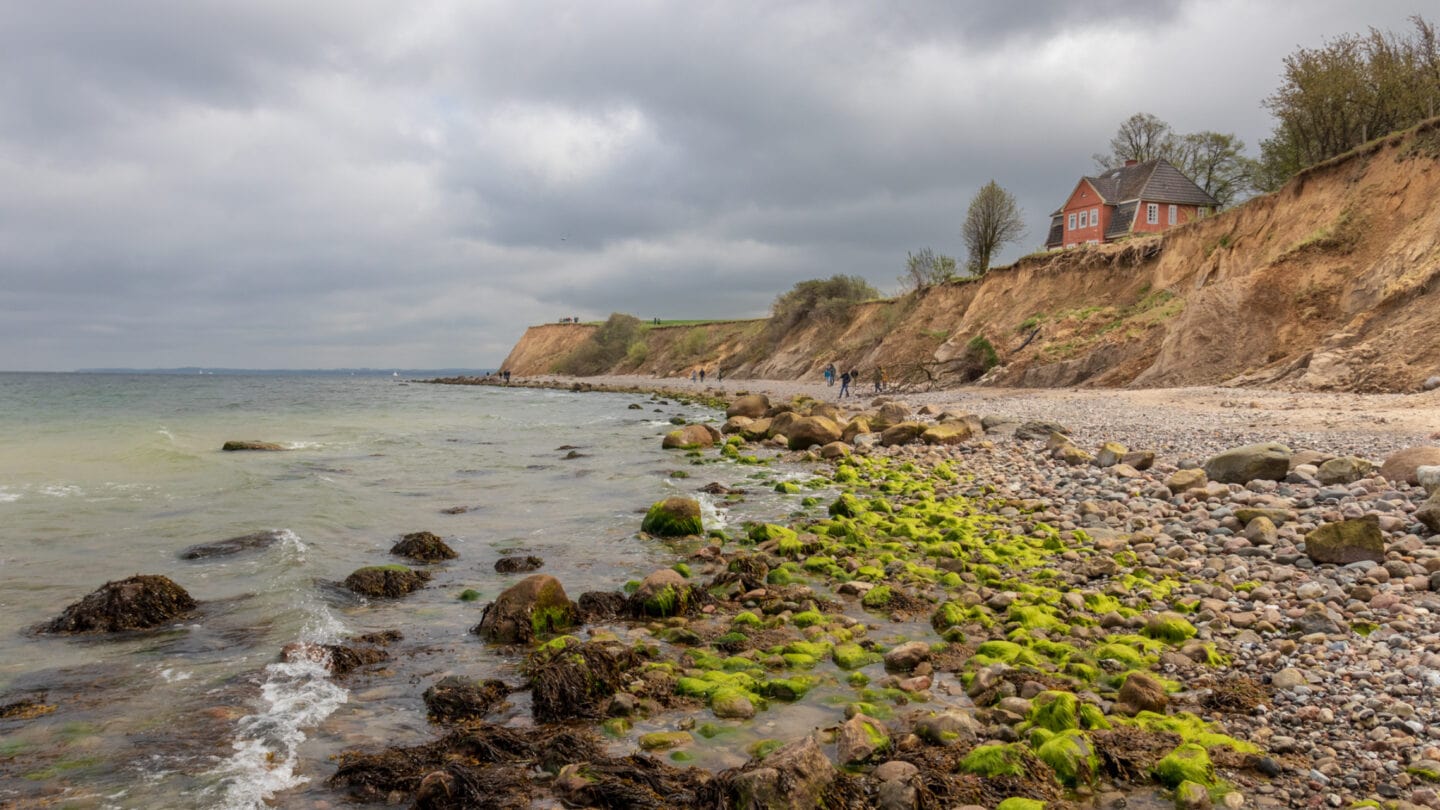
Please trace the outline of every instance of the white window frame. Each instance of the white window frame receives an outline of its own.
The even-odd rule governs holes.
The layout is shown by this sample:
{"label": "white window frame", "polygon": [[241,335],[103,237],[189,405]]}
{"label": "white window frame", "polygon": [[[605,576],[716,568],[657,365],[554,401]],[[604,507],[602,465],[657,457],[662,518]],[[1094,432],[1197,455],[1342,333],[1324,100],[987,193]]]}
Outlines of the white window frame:
{"label": "white window frame", "polygon": [[1174,204],[1169,204],[1167,214],[1168,224],[1172,226],[1177,224],[1178,220],[1178,206]]}
{"label": "white window frame", "polygon": [[1092,226],[1099,227],[1099,218],[1098,214],[1099,212],[1098,208],[1092,208],[1090,211],[1090,218]]}
{"label": "white window frame", "polygon": [[1068,214],[1068,226],[1067,230],[1071,231],[1076,230],[1076,223],[1077,215],[1074,211]]}
{"label": "white window frame", "polygon": [[1146,224],[1155,225],[1159,224],[1159,205],[1155,203],[1148,203],[1146,210]]}
{"label": "white window frame", "polygon": [[1082,229],[1089,227],[1088,210],[1081,210],[1079,213],[1079,222],[1078,227]]}

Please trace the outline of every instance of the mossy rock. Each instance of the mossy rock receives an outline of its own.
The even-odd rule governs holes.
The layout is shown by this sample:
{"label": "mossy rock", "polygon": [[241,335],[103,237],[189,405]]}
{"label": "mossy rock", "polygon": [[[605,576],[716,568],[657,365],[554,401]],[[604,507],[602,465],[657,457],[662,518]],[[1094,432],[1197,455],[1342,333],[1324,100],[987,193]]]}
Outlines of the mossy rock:
{"label": "mossy rock", "polygon": [[683,731],[675,731],[673,732],[657,732],[641,735],[638,740],[639,746],[645,751],[664,750],[692,744],[694,740],[690,733]]}
{"label": "mossy rock", "polygon": [[79,601],[70,605],[57,617],[40,628],[44,633],[106,633],[149,629],[175,621],[196,609],[197,603],[182,587],[163,575],[137,575],[123,580],[108,582]]}
{"label": "mossy rock", "polygon": [[1056,733],[1079,728],[1078,706],[1079,702],[1075,695],[1068,692],[1051,690],[1042,692],[1033,699],[1028,719],[1033,725]]}
{"label": "mossy rock", "polygon": [[704,530],[699,503],[695,499],[675,497],[656,502],[648,511],[642,523],[641,531],[659,537],[679,537],[704,534]]}
{"label": "mossy rock", "polygon": [[289,449],[278,443],[255,440],[228,440],[222,446],[222,451],[229,452],[246,451],[275,452],[284,451]]}
{"label": "mossy rock", "polygon": [[1197,635],[1198,631],[1189,621],[1179,614],[1171,612],[1166,612],[1151,616],[1142,632],[1145,636],[1166,642],[1172,645],[1178,645]]}
{"label": "mossy rock", "polygon": [[996,807],[996,810],[1045,810],[1046,804],[1044,801],[1019,797],[1009,797],[1000,802]]}
{"label": "mossy rock", "polygon": [[879,653],[867,650],[855,643],[838,644],[832,651],[832,657],[836,665],[842,669],[849,670],[856,669],[882,661],[884,657]]}
{"label": "mossy rock", "polygon": [[430,532],[422,531],[404,535],[390,550],[391,554],[404,557],[422,563],[431,563],[459,558],[459,555],[438,536]]}
{"label": "mossy rock", "polygon": [[683,577],[672,569],[660,569],[645,578],[635,592],[628,599],[628,608],[632,616],[662,618],[689,614],[696,606],[696,598],[699,592]]}
{"label": "mossy rock", "polygon": [[579,625],[578,607],[567,596],[560,582],[552,576],[536,573],[502,592],[493,603],[486,607],[480,623],[472,631],[495,643],[530,643],[545,635],[564,632]]}
{"label": "mossy rock", "polygon": [[1213,764],[1205,748],[1197,743],[1186,743],[1179,746],[1159,761],[1153,768],[1154,775],[1162,784],[1172,789],[1187,781],[1209,786],[1216,784]]}
{"label": "mossy rock", "polygon": [[866,512],[865,508],[857,498],[849,493],[842,493],[828,508],[828,513],[834,517],[842,517],[855,518]]}
{"label": "mossy rock", "polygon": [[1037,748],[1036,755],[1053,769],[1058,780],[1070,787],[1094,781],[1099,771],[1099,762],[1095,749],[1087,735],[1075,729],[1069,729],[1056,734]]}
{"label": "mossy rock", "polygon": [[958,770],[987,778],[1006,777],[1020,778],[1028,775],[1022,744],[989,744],[977,746],[959,763]]}
{"label": "mossy rock", "polygon": [[1379,527],[1377,515],[1371,515],[1360,518],[1325,524],[1305,535],[1305,552],[1313,562],[1343,565],[1361,561],[1384,562],[1386,549],[1383,534]]}
{"label": "mossy rock", "polygon": [[406,595],[425,586],[432,576],[428,571],[416,571],[402,565],[367,566],[353,572],[341,583],[345,588],[360,595],[373,598],[394,598]]}
{"label": "mossy rock", "polygon": [[565,722],[580,719],[594,720],[602,717],[610,698],[634,677],[641,660],[637,652],[621,644],[597,641],[582,642],[572,636],[560,636],[536,648],[525,660],[521,668],[531,685],[532,718],[538,723]]}

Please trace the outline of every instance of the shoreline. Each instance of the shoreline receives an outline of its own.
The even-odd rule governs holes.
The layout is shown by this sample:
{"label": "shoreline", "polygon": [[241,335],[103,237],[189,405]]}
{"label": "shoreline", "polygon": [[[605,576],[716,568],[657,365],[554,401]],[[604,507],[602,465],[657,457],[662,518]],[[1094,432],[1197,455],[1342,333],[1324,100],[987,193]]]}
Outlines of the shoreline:
{"label": "shoreline", "polygon": [[[885,790],[962,798],[945,773],[963,765],[927,728],[939,722],[988,753],[1025,758],[1057,739],[1101,749],[1099,759],[1080,757],[1080,777],[1063,775],[1066,757],[1050,750],[1050,776],[1020,786],[992,773],[983,783],[1040,799],[1117,808],[1125,795],[1169,801],[1148,778],[1177,740],[1205,742],[1221,778],[1209,787],[1256,806],[1331,805],[1372,799],[1429,806],[1440,800],[1421,774],[1440,773],[1440,748],[1426,742],[1432,723],[1440,729],[1440,700],[1414,683],[1440,683],[1440,603],[1428,574],[1440,570],[1440,538],[1421,530],[1410,515],[1425,493],[1365,474],[1343,488],[1314,484],[1307,467],[1283,480],[1176,490],[1167,479],[1250,433],[1277,430],[1308,441],[1294,450],[1365,445],[1377,462],[1401,445],[1434,443],[1423,429],[1440,403],[1431,394],[1375,397],[1220,389],[1164,391],[1000,391],[978,389],[897,396],[937,412],[946,406],[1026,418],[1041,414],[1074,428],[1075,445],[1169,435],[1150,470],[1118,476],[1089,464],[1059,461],[1038,441],[989,434],[956,445],[858,446],[855,461],[814,469],[842,494],[825,518],[812,516],[707,547],[688,561],[713,584],[758,557],[767,572],[702,613],[673,615],[649,627],[659,641],[694,635],[658,661],[675,680],[671,689],[713,703],[722,687],[762,707],[771,681],[809,678],[814,662],[792,663],[786,645],[747,646],[739,625],[713,626],[715,616],[759,615],[765,631],[790,631],[799,657],[827,650],[843,674],[841,646],[864,667],[906,645],[870,642],[862,631],[878,613],[924,640],[934,660],[886,670],[877,684],[853,682],[858,693],[824,750],[844,765],[845,736],[887,740],[856,761],[859,783],[833,777],[873,799]],[[742,391],[826,395],[825,385],[736,379],[686,390],[687,380],[528,378],[510,384],[584,391],[653,392],[710,399]],[[1303,550],[1309,531],[1366,514],[1377,514],[1389,552],[1381,564],[1336,566],[1314,563]],[[1007,526],[1016,568],[995,559],[993,549],[924,532],[961,514]],[[1152,717],[1117,709],[1131,672],[1148,673],[1171,694]],[[728,790],[766,768],[760,760],[715,776]],[[1119,751],[1114,728],[1135,729],[1155,751]],[[1146,764],[1128,780],[1112,781],[1126,754]],[[796,581],[817,587],[807,602],[784,599]],[[1164,414],[1125,414],[1125,406],[1172,408]],[[1069,719],[1046,725],[1056,703]],[[921,713],[896,711],[918,697]],[[882,537],[891,551],[869,557]],[[1003,796],[972,795],[984,807]],[[973,691],[978,679],[997,691]]]}

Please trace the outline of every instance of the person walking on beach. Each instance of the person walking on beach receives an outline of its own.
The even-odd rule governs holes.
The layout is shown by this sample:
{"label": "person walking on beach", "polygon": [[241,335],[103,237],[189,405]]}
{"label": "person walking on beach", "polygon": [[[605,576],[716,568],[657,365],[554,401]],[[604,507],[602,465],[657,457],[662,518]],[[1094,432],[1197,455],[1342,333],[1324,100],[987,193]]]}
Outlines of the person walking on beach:
{"label": "person walking on beach", "polygon": [[706,371],[703,367],[698,371],[699,377],[699,382],[703,384],[705,380]]}
{"label": "person walking on beach", "polygon": [[849,395],[849,388],[852,378],[852,374],[849,372],[845,372],[840,376],[841,384],[840,391],[836,399],[843,398]]}
{"label": "person walking on beach", "polygon": [[874,386],[874,390],[876,393],[883,391],[884,377],[883,367],[877,366],[872,376]]}

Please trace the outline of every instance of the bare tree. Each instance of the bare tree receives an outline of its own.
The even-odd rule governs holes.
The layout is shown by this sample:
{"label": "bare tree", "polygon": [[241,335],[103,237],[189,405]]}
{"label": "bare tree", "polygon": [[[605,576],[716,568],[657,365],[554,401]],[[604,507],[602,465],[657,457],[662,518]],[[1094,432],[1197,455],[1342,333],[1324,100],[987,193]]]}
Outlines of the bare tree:
{"label": "bare tree", "polygon": [[1111,153],[1092,156],[1101,171],[1120,167],[1130,160],[1140,162],[1163,158],[1180,170],[1225,207],[1248,195],[1255,172],[1255,162],[1244,156],[1245,143],[1233,134],[1205,131],[1188,134],[1177,134],[1168,123],[1151,114],[1141,112],[1133,115],[1121,124],[1115,136],[1110,141]]}
{"label": "bare tree", "polygon": [[907,252],[906,273],[900,277],[902,287],[907,290],[921,290],[951,280],[956,276],[957,262],[953,257],[935,253],[932,248],[926,247],[914,252]]}
{"label": "bare tree", "polygon": [[992,180],[976,193],[969,206],[962,230],[962,236],[969,252],[967,268],[971,275],[979,276],[987,272],[994,255],[1006,245],[1020,240],[1025,234],[1023,213],[1013,196]]}
{"label": "bare tree", "polygon": [[1137,112],[1121,124],[1116,134],[1110,141],[1110,154],[1096,154],[1092,157],[1101,171],[1122,166],[1129,160],[1141,162],[1163,157],[1168,159],[1175,150],[1178,139],[1169,124],[1150,113]]}

